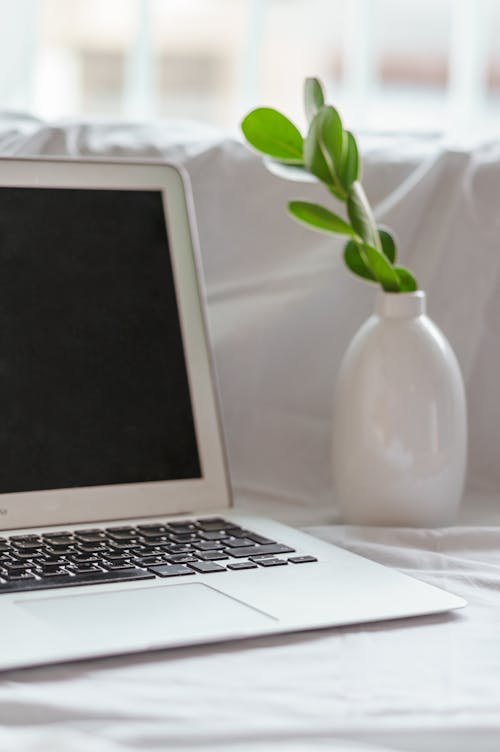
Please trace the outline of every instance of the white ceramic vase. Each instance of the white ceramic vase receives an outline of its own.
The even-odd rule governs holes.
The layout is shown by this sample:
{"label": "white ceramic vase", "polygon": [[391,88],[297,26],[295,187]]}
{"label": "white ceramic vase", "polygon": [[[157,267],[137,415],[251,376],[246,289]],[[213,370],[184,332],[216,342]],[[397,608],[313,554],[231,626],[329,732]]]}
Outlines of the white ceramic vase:
{"label": "white ceramic vase", "polygon": [[334,484],[343,522],[355,524],[432,527],[451,524],[456,514],[462,497],[465,476],[467,435],[465,392],[458,362],[446,338],[425,314],[426,297],[423,291],[411,293],[378,293],[375,312],[356,334],[342,361],[335,392],[333,450]]}

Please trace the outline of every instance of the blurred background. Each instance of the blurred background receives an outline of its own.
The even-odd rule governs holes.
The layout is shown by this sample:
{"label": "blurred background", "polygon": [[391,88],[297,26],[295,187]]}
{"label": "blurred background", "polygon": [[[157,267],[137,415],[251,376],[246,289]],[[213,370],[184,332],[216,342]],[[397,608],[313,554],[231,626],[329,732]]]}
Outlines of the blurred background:
{"label": "blurred background", "polygon": [[177,118],[201,121],[235,132],[242,116],[254,105],[273,105],[302,123],[301,88],[304,76],[317,74],[324,80],[330,97],[357,130],[443,133],[474,139],[500,135],[500,25],[500,3],[495,0],[14,0],[0,0],[0,110],[28,112],[44,118],[90,118],[137,121]]}

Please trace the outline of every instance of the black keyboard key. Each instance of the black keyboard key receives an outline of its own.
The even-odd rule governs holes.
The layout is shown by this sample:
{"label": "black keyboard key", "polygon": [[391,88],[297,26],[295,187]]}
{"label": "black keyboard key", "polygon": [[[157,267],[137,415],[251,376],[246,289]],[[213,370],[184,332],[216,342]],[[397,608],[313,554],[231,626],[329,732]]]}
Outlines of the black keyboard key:
{"label": "black keyboard key", "polygon": [[43,579],[48,579],[64,577],[68,576],[67,570],[62,568],[57,569],[45,570],[37,570],[37,574]]}
{"label": "black keyboard key", "polygon": [[101,571],[101,567],[95,564],[90,563],[88,564],[81,564],[71,565],[70,571],[78,574],[90,572]]}
{"label": "black keyboard key", "polygon": [[251,535],[251,531],[238,527],[238,528],[233,529],[232,528],[230,533],[231,537],[238,538],[243,538],[250,537]]}
{"label": "black keyboard key", "polygon": [[5,543],[0,543],[0,553],[2,553],[10,551],[11,549],[9,545]]}
{"label": "black keyboard key", "polygon": [[222,551],[207,551],[205,552],[198,552],[197,556],[200,560],[209,561],[225,560],[229,559],[228,555]]}
{"label": "black keyboard key", "polygon": [[59,551],[55,551],[47,549],[44,549],[39,556],[41,562],[46,558],[57,557],[61,560],[66,560],[67,556],[74,553],[78,553],[73,549],[67,549]]}
{"label": "black keyboard key", "polygon": [[34,590],[40,590],[61,587],[69,587],[89,585],[101,583],[105,584],[117,582],[140,580],[149,579],[153,579],[154,575],[145,570],[133,568],[109,572],[103,571],[74,575],[67,574],[66,576],[54,577],[47,579],[33,579],[22,581],[0,583],[0,593],[15,592],[22,592]]}
{"label": "black keyboard key", "polygon": [[121,526],[114,526],[105,528],[105,532],[108,533],[134,533],[136,532],[136,528],[131,526],[125,525]]}
{"label": "black keyboard key", "polygon": [[297,564],[315,562],[319,561],[316,557],[308,555],[304,556],[290,557],[289,556],[288,561]]}
{"label": "black keyboard key", "polygon": [[275,544],[269,544],[260,546],[258,545],[251,547],[246,546],[241,548],[230,548],[226,551],[233,557],[238,558],[247,557],[252,558],[261,555],[271,555],[289,553],[293,553],[294,549],[288,546],[277,543]]}
{"label": "black keyboard key", "polygon": [[0,576],[2,579],[9,580],[13,578],[21,577],[25,575],[33,576],[32,572],[28,570],[2,570],[0,572]]}
{"label": "black keyboard key", "polygon": [[76,553],[77,548],[73,545],[69,546],[65,544],[57,545],[59,544],[52,545],[52,543],[45,543],[39,550],[43,553],[55,554],[59,554],[63,556],[70,553]]}
{"label": "black keyboard key", "polygon": [[170,544],[168,545],[161,545],[159,548],[163,551],[167,552],[169,554],[181,554],[192,553],[193,551],[191,544],[186,544],[182,545],[178,544]]}
{"label": "black keyboard key", "polygon": [[39,560],[37,561],[27,563],[27,566],[33,571],[40,576],[44,576],[62,570],[66,571],[65,568],[71,563],[67,560],[56,562],[50,562],[48,563],[43,560]]}
{"label": "black keyboard key", "polygon": [[104,531],[100,528],[83,529],[82,527],[82,529],[78,529],[74,531],[73,535],[104,535]]}
{"label": "black keyboard key", "polygon": [[259,567],[256,563],[249,561],[243,561],[241,562],[234,562],[227,565],[227,568],[233,570],[256,569]]}
{"label": "black keyboard key", "polygon": [[122,552],[114,552],[108,551],[104,552],[100,558],[104,558],[111,561],[122,561],[127,560],[131,558]]}
{"label": "black keyboard key", "polygon": [[139,542],[139,538],[137,534],[129,533],[109,533],[107,537],[108,542],[120,542],[132,544],[136,544]]}
{"label": "black keyboard key", "polygon": [[179,534],[168,534],[168,542],[171,542],[175,544],[186,544],[195,542],[199,539],[197,534],[193,533],[185,533]]}
{"label": "black keyboard key", "polygon": [[104,542],[106,538],[105,533],[97,531],[87,532],[83,532],[77,531],[75,534],[75,541],[82,543],[89,544],[95,543]]}
{"label": "black keyboard key", "polygon": [[201,529],[207,531],[226,530],[232,527],[237,527],[237,526],[221,518],[204,518],[197,521],[197,526]]}
{"label": "black keyboard key", "polygon": [[187,532],[195,530],[196,526],[192,520],[182,520],[180,521],[176,521],[167,523],[167,528],[180,532]]}
{"label": "black keyboard key", "polygon": [[168,536],[166,535],[160,536],[156,535],[154,536],[141,536],[139,539],[141,545],[145,545],[150,547],[164,544],[168,542]]}
{"label": "black keyboard key", "polygon": [[211,573],[227,571],[225,567],[212,562],[206,562],[200,561],[196,563],[191,563],[189,566],[197,572],[202,573]]}
{"label": "black keyboard key", "polygon": [[261,566],[266,567],[282,566],[288,564],[287,560],[275,558],[262,558],[254,560]]}
{"label": "black keyboard key", "polygon": [[157,551],[159,547],[165,545],[165,541],[159,542],[161,543],[155,542],[150,542],[146,539],[137,544],[132,547],[135,552],[140,552],[145,554],[153,551]]}
{"label": "black keyboard key", "polygon": [[274,544],[276,541],[254,533],[249,531],[248,532],[248,538],[256,543],[260,545]]}
{"label": "black keyboard key", "polygon": [[46,546],[44,546],[44,550],[50,550],[51,552],[68,553],[75,550],[73,543],[75,542],[69,542],[61,540],[62,541],[52,541],[48,542]]}
{"label": "black keyboard key", "polygon": [[138,563],[129,559],[120,561],[121,560],[112,560],[103,559],[98,562],[99,566],[106,569],[121,568],[126,568],[137,567],[145,570],[146,566]]}
{"label": "black keyboard key", "polygon": [[44,545],[39,548],[43,551],[58,552],[66,553],[64,552],[68,551],[72,551],[76,550],[76,541],[70,544],[61,542],[61,543],[54,541],[44,541]]}
{"label": "black keyboard key", "polygon": [[12,547],[16,550],[28,551],[31,552],[39,550],[43,545],[41,541],[37,542],[30,541],[32,542],[12,541]]}
{"label": "black keyboard key", "polygon": [[56,554],[46,554],[37,558],[36,561],[39,566],[43,566],[47,564],[59,564],[57,565],[63,564],[67,562],[67,558],[64,556]]}
{"label": "black keyboard key", "polygon": [[74,536],[69,534],[65,535],[59,534],[55,536],[43,536],[44,543],[52,545],[65,545],[69,546],[75,543]]}
{"label": "black keyboard key", "polygon": [[[198,558],[190,554],[177,554],[172,556],[168,556],[168,562],[175,564],[183,564],[198,561]],[[202,554],[199,555],[202,556]]]}
{"label": "black keyboard key", "polygon": [[9,540],[12,542],[31,543],[35,542],[37,543],[41,543],[41,537],[33,534],[34,535],[18,535],[10,536]]}
{"label": "black keyboard key", "polygon": [[141,535],[147,536],[152,535],[154,536],[159,535],[166,533],[167,529],[165,525],[157,524],[146,524],[142,525],[138,525],[137,529]]}
{"label": "black keyboard key", "polygon": [[204,517],[197,520],[197,524],[200,526],[207,524],[217,524],[221,526],[221,530],[226,524],[231,524],[223,518],[219,517]]}
{"label": "black keyboard key", "polygon": [[163,565],[150,567],[149,571],[161,577],[167,577],[178,576],[191,575],[195,574],[193,570],[186,566],[181,564],[165,564]]}
{"label": "black keyboard key", "polygon": [[54,539],[71,537],[73,534],[72,532],[64,530],[65,531],[59,531],[44,533],[40,536],[44,539]]}
{"label": "black keyboard key", "polygon": [[234,531],[235,532],[239,531],[240,528],[229,525],[229,524],[221,526],[213,524],[203,524],[199,526],[199,532],[222,532],[226,533],[226,536],[232,535]]}
{"label": "black keyboard key", "polygon": [[21,572],[25,571],[29,569],[29,565],[25,563],[6,562],[2,564],[2,568],[7,572],[15,573],[16,572]]}
{"label": "black keyboard key", "polygon": [[163,555],[156,556],[150,555],[148,556],[139,557],[133,559],[134,564],[145,567],[149,567],[154,565],[165,564],[165,559]]}
{"label": "black keyboard key", "polygon": [[32,573],[28,572],[13,572],[1,576],[8,582],[14,582],[35,580],[36,579]]}
{"label": "black keyboard key", "polygon": [[[95,554],[96,558],[96,562],[95,563],[99,564],[104,560],[105,560],[107,555],[104,551],[103,553]],[[131,560],[131,556],[127,555],[126,554],[125,558],[130,561]]]}
{"label": "black keyboard key", "polygon": [[108,550],[104,542],[100,541],[101,542],[87,543],[79,543],[74,552],[97,553],[101,551]]}
{"label": "black keyboard key", "polygon": [[105,554],[106,558],[113,558],[116,556],[123,556],[131,558],[132,557],[137,558],[145,556],[162,555],[163,552],[155,548],[149,548],[141,546],[137,546],[130,551],[117,551],[111,549]]}
{"label": "black keyboard key", "polygon": [[93,563],[97,561],[97,557],[95,554],[80,553],[68,555],[68,560],[76,564],[82,564]]}
{"label": "black keyboard key", "polygon": [[211,550],[220,550],[224,548],[224,545],[219,541],[202,541],[193,543],[193,547],[198,550],[206,551]]}
{"label": "black keyboard key", "polygon": [[40,550],[30,551],[15,550],[11,550],[11,557],[16,560],[22,561],[31,560],[35,560],[44,556],[44,555]]}
{"label": "black keyboard key", "polygon": [[199,538],[203,540],[212,541],[223,540],[228,537],[227,533],[224,531],[205,531],[201,530],[199,533]]}
{"label": "black keyboard key", "polygon": [[[132,550],[138,546],[139,544],[136,543],[123,541],[124,542],[112,541],[108,541],[109,548],[114,550],[121,551]],[[90,550],[90,548],[81,546],[82,549],[86,550]],[[98,544],[94,544],[95,546]]]}
{"label": "black keyboard key", "polygon": [[61,560],[57,561],[53,561],[49,562],[45,561],[40,561],[38,564],[38,569],[41,571],[47,572],[59,569],[62,566],[66,563],[66,560],[62,561]]}
{"label": "black keyboard key", "polygon": [[226,539],[225,543],[224,545],[231,548],[235,548],[255,546],[255,541],[245,538],[231,540],[233,539]]}

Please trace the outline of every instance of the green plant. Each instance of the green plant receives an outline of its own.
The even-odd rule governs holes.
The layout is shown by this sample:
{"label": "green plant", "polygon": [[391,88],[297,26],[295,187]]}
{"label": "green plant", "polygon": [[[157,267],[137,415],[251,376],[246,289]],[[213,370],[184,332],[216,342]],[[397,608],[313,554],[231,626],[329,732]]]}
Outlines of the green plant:
{"label": "green plant", "polygon": [[349,237],[344,249],[344,259],[347,266],[354,274],[366,280],[377,283],[387,292],[410,292],[417,289],[417,282],[408,270],[396,265],[397,251],[394,239],[388,231],[377,226],[370,206],[360,180],[361,162],[356,141],[352,133],[344,128],[337,109],[325,103],[323,87],[317,78],[307,78],[304,87],[304,102],[308,125],[308,133],[304,138],[298,128],[283,114],[272,108],[257,108],[250,112],[241,123],[242,131],[247,141],[253,148],[284,167],[284,172],[297,172],[297,168],[319,180],[334,198],[346,205],[347,220],[318,204],[302,201],[289,201],[288,210],[295,219],[315,229]]}

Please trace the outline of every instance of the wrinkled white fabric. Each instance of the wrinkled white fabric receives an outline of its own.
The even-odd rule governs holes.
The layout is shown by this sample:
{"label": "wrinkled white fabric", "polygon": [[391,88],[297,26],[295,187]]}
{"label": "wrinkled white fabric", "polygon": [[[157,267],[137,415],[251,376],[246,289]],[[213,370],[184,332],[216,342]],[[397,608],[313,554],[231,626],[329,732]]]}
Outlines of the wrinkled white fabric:
{"label": "wrinkled white fabric", "polygon": [[492,752],[500,747],[500,407],[496,394],[500,364],[500,263],[497,198],[500,194],[500,146],[492,143],[469,153],[448,149],[435,140],[377,137],[363,140],[366,185],[379,219],[397,230],[403,262],[412,267],[429,296],[430,315],[445,332],[459,358],[467,383],[470,433],[469,488],[456,528],[434,531],[351,528],[331,525],[337,520],[330,473],[331,392],[341,356],[353,334],[371,309],[373,292],[344,271],[338,240],[297,226],[284,213],[288,199],[325,199],[321,187],[287,183],[269,174],[254,154],[210,129],[190,124],[139,125],[60,123],[50,126],[25,116],[0,116],[0,155],[68,155],[74,157],[143,157],[183,162],[191,177],[199,228],[207,309],[219,380],[232,483],[241,509],[313,528],[314,534],[466,597],[470,604],[464,611],[450,615],[231,644],[10,673],[0,676],[0,749],[28,752],[154,750],[159,749],[243,752],[339,750],[353,752],[472,752]]}
{"label": "wrinkled white fabric", "polygon": [[311,529],[314,534],[467,598],[470,606],[455,614],[414,619],[208,647],[181,650],[7,673],[0,678],[0,749],[13,750],[153,750],[158,749],[251,752],[274,750],[334,750],[433,752],[497,752],[500,733],[500,529],[479,527],[428,531],[322,527]]}

